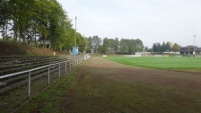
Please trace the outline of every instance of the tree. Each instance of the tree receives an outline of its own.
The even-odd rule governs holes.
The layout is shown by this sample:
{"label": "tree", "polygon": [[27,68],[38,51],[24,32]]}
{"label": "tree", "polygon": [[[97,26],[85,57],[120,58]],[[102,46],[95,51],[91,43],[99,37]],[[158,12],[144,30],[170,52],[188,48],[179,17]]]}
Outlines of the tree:
{"label": "tree", "polygon": [[[154,43],[153,46],[153,52],[158,52],[159,53],[171,51],[173,50],[173,51],[179,51],[179,45],[175,43],[173,48],[172,43],[173,42],[165,42],[167,43],[164,42],[161,44],[157,42],[158,43]],[[172,49],[174,48],[174,50]]]}
{"label": "tree", "polygon": [[4,42],[5,40],[5,39],[7,36],[8,26],[8,22],[11,17],[10,9],[9,11],[8,8],[9,10],[8,1],[6,0],[1,0],[0,3],[0,29],[2,34],[3,40]]}
{"label": "tree", "polygon": [[167,48],[165,42],[163,42],[161,46],[161,52],[166,52],[167,50]]}
{"label": "tree", "polygon": [[120,52],[123,53],[128,53],[129,51],[128,42],[127,44],[128,40],[126,39],[121,39],[120,44]]}
{"label": "tree", "polygon": [[150,49],[146,46],[144,49],[145,52],[148,52],[149,50]]}
{"label": "tree", "polygon": [[177,52],[180,50],[180,46],[176,43],[175,42],[172,48],[172,51]]}
{"label": "tree", "polygon": [[137,44],[136,48],[136,52],[141,51],[143,51],[144,46],[142,40],[138,39],[136,39],[136,44]]}
{"label": "tree", "polygon": [[157,47],[156,43],[154,43],[152,49],[153,47],[153,52],[157,52]]}
{"label": "tree", "polygon": [[92,37],[88,37],[90,38],[87,38],[87,48],[86,52],[89,53],[91,53],[93,48],[93,44]]}
{"label": "tree", "polygon": [[[9,33],[13,33],[13,36],[14,42],[21,42],[21,39],[25,45],[26,42],[28,44],[34,41],[36,46],[38,45],[37,42],[40,41],[40,45],[41,45],[45,48],[49,47],[50,48],[59,50],[64,49],[68,49],[72,47],[75,39],[80,40],[81,40],[80,47],[82,51],[86,44],[86,40],[81,35],[77,38],[76,39],[75,34],[79,34],[72,28],[72,25],[70,20],[60,4],[55,0],[1,0],[0,3],[0,27],[1,33],[3,37],[3,42],[5,36],[6,38],[8,29],[10,30]],[[45,45],[48,44],[48,46]]]}
{"label": "tree", "polygon": [[92,41],[93,48],[95,51],[95,53],[101,52],[99,51],[98,50],[98,49],[102,42],[101,38],[100,38],[97,36],[93,36]]}
{"label": "tree", "polygon": [[118,52],[119,50],[119,39],[117,38],[115,38],[114,43],[114,48],[115,52]]}
{"label": "tree", "polygon": [[86,49],[87,39],[83,37],[80,33],[77,33],[76,36],[76,44],[80,52],[84,52]]}
{"label": "tree", "polygon": [[172,46],[172,42],[167,42],[166,45],[166,49],[167,51],[171,51]]}
{"label": "tree", "polygon": [[112,42],[109,42],[108,38],[107,40],[107,37],[103,39],[103,46],[101,48],[101,53],[107,53],[110,47],[110,43]]}
{"label": "tree", "polygon": [[162,45],[158,42],[156,43],[154,43],[153,46],[153,52],[159,53],[163,52],[163,46],[160,46]]}
{"label": "tree", "polygon": [[[144,45],[143,47],[143,42],[139,39],[122,39],[120,42],[120,49],[122,53],[127,53],[132,54],[136,52],[143,51]],[[128,50],[129,51],[126,50],[127,48]]]}

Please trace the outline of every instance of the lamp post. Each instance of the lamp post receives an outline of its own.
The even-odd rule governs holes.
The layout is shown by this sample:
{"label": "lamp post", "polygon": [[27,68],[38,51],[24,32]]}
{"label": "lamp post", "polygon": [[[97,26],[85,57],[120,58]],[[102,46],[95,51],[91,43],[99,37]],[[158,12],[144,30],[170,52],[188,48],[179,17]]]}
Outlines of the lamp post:
{"label": "lamp post", "polygon": [[77,16],[75,16],[75,48],[76,46],[76,24]]}
{"label": "lamp post", "polygon": [[196,36],[198,35],[193,35],[194,38],[194,46],[197,46],[195,44],[196,44],[195,40],[196,42]]}
{"label": "lamp post", "polygon": [[196,44],[196,36],[198,35],[193,35],[194,39],[194,53],[196,56],[196,46],[195,48]]}
{"label": "lamp post", "polygon": [[78,47],[76,45],[76,38],[77,40],[76,35],[76,30],[77,30],[76,26],[77,22],[76,24],[77,17],[75,15],[75,35],[74,33],[75,37],[75,40],[74,38],[75,44],[72,49],[72,55],[76,56],[78,53]]}

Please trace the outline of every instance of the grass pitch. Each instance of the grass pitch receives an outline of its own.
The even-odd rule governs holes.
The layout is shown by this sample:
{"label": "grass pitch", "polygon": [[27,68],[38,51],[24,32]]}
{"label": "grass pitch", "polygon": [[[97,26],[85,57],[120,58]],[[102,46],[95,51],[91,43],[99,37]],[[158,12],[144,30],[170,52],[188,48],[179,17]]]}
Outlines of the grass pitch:
{"label": "grass pitch", "polygon": [[191,57],[132,57],[114,56],[110,56],[106,58],[108,59],[122,64],[123,64],[135,66],[151,68],[159,69],[174,70],[180,71],[195,72],[201,72],[201,58]]}

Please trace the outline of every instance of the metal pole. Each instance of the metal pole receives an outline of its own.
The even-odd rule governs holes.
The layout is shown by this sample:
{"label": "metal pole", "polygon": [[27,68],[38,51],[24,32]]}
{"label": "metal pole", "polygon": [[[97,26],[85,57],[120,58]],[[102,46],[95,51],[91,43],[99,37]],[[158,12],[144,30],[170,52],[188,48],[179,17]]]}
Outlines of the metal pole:
{"label": "metal pole", "polygon": [[48,67],[48,86],[50,83],[50,67]]}
{"label": "metal pole", "polygon": [[60,77],[60,62],[59,64],[59,79]]}
{"label": "metal pole", "polygon": [[65,63],[65,75],[67,72],[67,63]]}
{"label": "metal pole", "polygon": [[70,61],[70,71],[71,69],[71,59]]}
{"label": "metal pole", "polygon": [[75,15],[75,48],[76,46],[76,23],[77,17]]}
{"label": "metal pole", "polygon": [[196,47],[195,49],[196,43],[196,36],[198,35],[193,35],[194,39],[194,54],[196,54],[196,49],[195,51]]}
{"label": "metal pole", "polygon": [[194,39],[194,46],[196,46],[195,42],[196,38],[197,35],[193,35]]}
{"label": "metal pole", "polygon": [[28,98],[30,98],[31,90],[31,71],[29,72],[28,81]]}

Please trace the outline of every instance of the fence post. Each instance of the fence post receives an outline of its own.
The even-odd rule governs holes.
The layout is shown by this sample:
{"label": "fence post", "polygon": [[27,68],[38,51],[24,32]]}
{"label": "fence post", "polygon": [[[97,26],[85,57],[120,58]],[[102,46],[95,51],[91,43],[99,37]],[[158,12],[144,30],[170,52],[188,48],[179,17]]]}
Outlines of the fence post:
{"label": "fence post", "polygon": [[30,98],[31,90],[31,71],[29,72],[28,81],[28,98]]}
{"label": "fence post", "polygon": [[50,83],[50,67],[48,67],[48,86]]}
{"label": "fence post", "polygon": [[70,71],[71,69],[71,59],[70,61]]}
{"label": "fence post", "polygon": [[59,64],[59,79],[60,77],[60,62]]}
{"label": "fence post", "polygon": [[67,61],[65,64],[65,75],[67,72]]}

